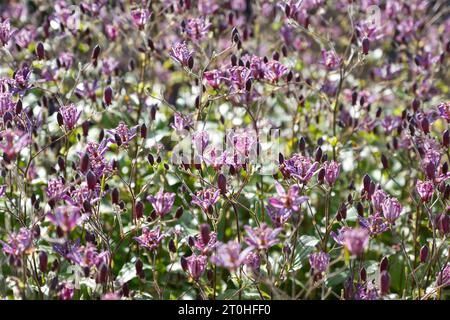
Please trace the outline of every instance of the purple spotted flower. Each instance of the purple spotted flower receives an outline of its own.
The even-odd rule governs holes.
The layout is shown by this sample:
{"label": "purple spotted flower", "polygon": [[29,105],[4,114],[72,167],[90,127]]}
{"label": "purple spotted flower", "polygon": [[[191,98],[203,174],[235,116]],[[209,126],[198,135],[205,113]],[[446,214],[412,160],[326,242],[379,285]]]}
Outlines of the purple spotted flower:
{"label": "purple spotted flower", "polygon": [[272,206],[267,208],[269,216],[274,224],[278,227],[284,224],[289,218],[293,212],[298,212],[300,209],[300,205],[308,200],[308,196],[300,196],[300,188],[296,185],[292,185],[287,192],[284,189],[278,182],[275,182],[275,185],[278,195],[277,197],[273,197],[268,200],[270,206]]}
{"label": "purple spotted flower", "polygon": [[423,202],[427,202],[430,201],[433,195],[434,191],[434,186],[432,182],[430,181],[422,181],[418,180],[416,184],[416,189]]}
{"label": "purple spotted flower", "polygon": [[192,203],[198,205],[204,212],[208,212],[210,207],[214,206],[214,205],[218,200],[220,192],[220,190],[215,190],[211,188],[210,189],[206,189],[198,191],[197,191],[196,195],[192,195]]}
{"label": "purple spotted flower", "polygon": [[317,252],[310,254],[309,258],[309,262],[312,270],[314,274],[321,274],[326,271],[329,265],[330,261],[330,257],[327,253],[320,251],[321,252]]}
{"label": "purple spotted flower", "polygon": [[327,50],[322,50],[322,64],[329,70],[333,70],[338,69],[342,62],[342,60],[337,54],[334,50],[326,51]]}
{"label": "purple spotted flower", "polygon": [[186,270],[193,279],[197,281],[203,274],[205,271],[207,263],[207,257],[203,255],[198,255],[192,254],[192,255],[186,258],[186,264],[187,270]]}
{"label": "purple spotted flower", "polygon": [[114,137],[110,138],[111,142],[122,145],[122,146],[127,147],[130,141],[135,138],[137,134],[136,131],[136,126],[131,128],[128,127],[122,120],[114,130],[108,130],[108,133],[112,135]]}
{"label": "purple spotted flower", "polygon": [[368,231],[371,236],[376,235],[382,233],[387,230],[389,229],[389,225],[385,221],[385,220],[381,215],[381,213],[377,212],[372,215],[370,215],[367,219],[360,216],[358,216],[358,221],[360,226]]}
{"label": "purple spotted flower", "polygon": [[352,229],[345,231],[343,239],[344,240],[344,244],[351,254],[356,255],[360,255],[364,250],[367,246],[369,241],[369,234],[367,230],[363,228],[358,228],[356,229]]}
{"label": "purple spotted flower", "polygon": [[232,86],[237,90],[242,90],[246,88],[247,81],[251,79],[252,78],[252,74],[251,70],[243,66],[235,66],[228,69],[227,72],[229,76],[228,80],[229,80]]}
{"label": "purple spotted flower", "polygon": [[213,88],[215,89],[219,88],[219,87],[221,83],[225,78],[224,76],[224,72],[216,69],[215,70],[207,71],[203,73],[204,78],[208,84],[209,85]]}
{"label": "purple spotted flower", "polygon": [[206,239],[200,235],[202,234],[200,234],[194,237],[194,247],[201,252],[202,255],[206,255],[214,250],[219,244],[217,240],[217,235],[215,232],[211,232],[208,236],[210,236]]}
{"label": "purple spotted flower", "polygon": [[[92,141],[88,142],[86,149],[86,153],[89,158],[89,164],[90,168],[98,178],[112,171],[112,167],[105,157],[105,154],[108,149],[107,140],[104,140],[100,143]],[[80,157],[83,158],[84,154],[80,154]]]}
{"label": "purple spotted flower", "polygon": [[236,270],[244,263],[246,258],[248,254],[251,250],[251,248],[248,248],[241,252],[241,246],[238,242],[234,241],[230,241],[226,244],[222,244],[216,249],[216,254],[211,257],[211,262],[216,265],[224,267],[232,271]]}
{"label": "purple spotted flower", "polygon": [[193,40],[200,40],[204,38],[207,34],[211,25],[211,24],[206,22],[205,19],[201,18],[196,18],[192,19],[188,19],[186,23],[185,29],[187,36]]}
{"label": "purple spotted flower", "polygon": [[26,228],[22,227],[18,233],[14,233],[10,234],[7,241],[5,242],[1,240],[0,241],[3,247],[3,252],[14,257],[21,257],[25,253],[29,252],[32,248],[33,244],[33,239],[32,232]]}
{"label": "purple spotted flower", "polygon": [[60,113],[63,119],[64,124],[68,130],[70,130],[74,129],[81,115],[81,113],[74,104],[68,104],[70,105],[62,106],[60,109]]}
{"label": "purple spotted flower", "polygon": [[77,225],[81,217],[79,208],[75,206],[60,206],[55,209],[55,213],[47,213],[47,219],[62,230],[63,232],[68,233],[74,229]]}
{"label": "purple spotted flower", "polygon": [[304,156],[298,154],[294,154],[290,159],[285,160],[283,164],[281,164],[280,169],[283,174],[287,179],[291,177],[298,180],[303,183],[307,183],[311,179],[320,164],[312,159],[312,158]]}
{"label": "purple spotted flower", "polygon": [[31,143],[30,134],[17,130],[13,130],[7,129],[1,133],[3,138],[0,142],[0,148],[4,153],[11,160],[15,159],[18,154]]}
{"label": "purple spotted flower", "polygon": [[72,53],[68,52],[63,52],[59,54],[58,61],[59,65],[67,70],[69,70],[73,63],[74,57],[74,56]]}
{"label": "purple spotted flower", "polygon": [[165,236],[165,235],[161,233],[159,225],[157,228],[153,230],[149,230],[148,228],[144,227],[142,230],[142,234],[138,237],[134,237],[134,239],[138,242],[140,246],[152,251],[156,250],[161,242]]}
{"label": "purple spotted flower", "polygon": [[180,133],[184,131],[184,130],[188,130],[193,124],[193,121],[191,117],[182,115],[182,114],[177,112],[177,113],[174,114],[174,121],[171,125],[171,127]]}
{"label": "purple spotted flower", "polygon": [[270,60],[265,66],[264,71],[264,78],[270,81],[271,82],[278,82],[278,80],[282,78],[284,75],[288,73],[288,68],[279,62],[274,60]]}
{"label": "purple spotted flower", "polygon": [[175,194],[169,192],[165,193],[163,189],[161,188],[159,192],[154,196],[151,195],[147,197],[147,200],[152,204],[155,211],[161,218],[165,216],[166,214],[170,212],[173,206],[175,198]]}
{"label": "purple spotted flower", "polygon": [[438,105],[438,110],[441,117],[445,119],[449,122],[450,122],[450,102],[442,102],[442,103]]}
{"label": "purple spotted flower", "polygon": [[143,30],[148,21],[150,16],[150,12],[146,9],[133,9],[135,10],[131,10],[131,17],[134,25],[140,29],[141,30]]}
{"label": "purple spotted flower", "polygon": [[341,166],[338,162],[334,161],[327,161],[323,163],[323,167],[325,170],[325,176],[324,178],[328,185],[331,186],[335,183],[339,175],[340,171],[340,166]]}
{"label": "purple spotted flower", "polygon": [[171,49],[171,52],[169,53],[170,57],[179,63],[184,67],[188,67],[189,63],[189,59],[192,57],[193,53],[194,52],[189,50],[187,45],[185,41],[181,42],[177,42]]}
{"label": "purple spotted flower", "polygon": [[263,222],[259,227],[252,228],[249,226],[244,226],[248,236],[245,239],[246,243],[251,247],[255,249],[262,250],[268,249],[279,242],[278,235],[282,230],[282,228],[273,229],[269,227]]}
{"label": "purple spotted flower", "polygon": [[64,185],[63,181],[61,177],[60,177],[53,179],[49,179],[48,184],[46,190],[47,196],[51,199],[56,201],[60,200],[62,195],[64,192]]}
{"label": "purple spotted flower", "polygon": [[389,198],[385,199],[382,205],[382,211],[384,216],[390,224],[395,224],[395,222],[399,216],[403,208],[402,207],[400,203],[394,198]]}
{"label": "purple spotted flower", "polygon": [[376,189],[371,198],[372,204],[373,205],[376,212],[382,212],[382,205],[384,201],[387,197],[387,194],[381,189]]}
{"label": "purple spotted flower", "polygon": [[445,287],[450,286],[450,264],[446,263],[448,264],[443,268],[441,272],[437,273],[436,278],[436,285],[440,287]]}
{"label": "purple spotted flower", "polygon": [[0,188],[0,197],[3,197],[6,193],[6,187],[5,185],[1,185]]}
{"label": "purple spotted flower", "polygon": [[74,291],[75,289],[73,284],[66,282],[64,282],[61,286],[59,292],[59,298],[62,300],[72,300],[74,295]]}
{"label": "purple spotted flower", "polygon": [[344,237],[345,233],[353,229],[349,228],[350,227],[341,227],[343,228],[339,229],[337,233],[333,231],[331,232],[330,233],[331,236],[337,244],[342,245],[344,245]]}
{"label": "purple spotted flower", "polygon": [[12,33],[9,20],[4,20],[6,21],[0,22],[0,43],[4,46],[6,45],[11,37]]}

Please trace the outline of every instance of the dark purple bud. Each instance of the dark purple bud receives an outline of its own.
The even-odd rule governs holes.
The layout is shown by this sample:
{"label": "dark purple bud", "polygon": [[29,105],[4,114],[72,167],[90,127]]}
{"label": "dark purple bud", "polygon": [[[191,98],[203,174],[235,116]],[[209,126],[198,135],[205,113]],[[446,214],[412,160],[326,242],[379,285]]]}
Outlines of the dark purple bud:
{"label": "dark purple bud", "polygon": [[430,132],[430,125],[428,119],[425,117],[424,117],[421,122],[421,125],[422,129],[426,135],[427,134]]}
{"label": "dark purple bud", "polygon": [[116,188],[114,188],[111,193],[111,195],[112,203],[117,205],[119,202],[119,190]]}
{"label": "dark purple bud", "polygon": [[188,264],[187,259],[183,256],[182,258],[181,256],[181,261],[180,261],[182,269],[186,272],[188,269]]}
{"label": "dark purple bud", "polygon": [[287,57],[288,53],[286,45],[283,45],[281,49],[282,53],[284,57]]}
{"label": "dark purple bud", "polygon": [[59,126],[63,126],[64,124],[64,120],[62,115],[60,115],[62,114],[58,112],[57,115],[57,121]]}
{"label": "dark purple bud", "polygon": [[58,165],[60,170],[63,171],[65,170],[65,162],[64,157],[63,159],[60,155],[58,158]]}
{"label": "dark purple bud", "polygon": [[194,60],[193,56],[190,56],[188,60],[188,67],[189,69],[193,69],[194,65]]}
{"label": "dark purple bud", "polygon": [[42,273],[46,273],[47,272],[48,258],[47,253],[45,251],[41,251],[39,254],[39,268]]}
{"label": "dark purple bud", "polygon": [[381,295],[385,295],[389,292],[390,284],[390,276],[388,272],[386,271],[382,271],[380,277],[380,287]]}
{"label": "dark purple bud", "polygon": [[292,71],[289,71],[287,75],[286,80],[287,82],[291,82],[293,78],[293,74]]}
{"label": "dark purple bud", "polygon": [[380,265],[380,272],[387,271],[389,262],[388,263],[388,259],[389,258],[385,257],[381,260]]}
{"label": "dark purple bud", "polygon": [[362,42],[362,48],[363,54],[367,55],[369,51],[370,46],[370,42],[368,38],[364,38]]}
{"label": "dark purple bud", "polygon": [[98,276],[97,283],[105,284],[107,282],[108,274],[108,268],[106,264],[104,262],[100,267],[99,273]]}
{"label": "dark purple bud", "polygon": [[149,154],[147,157],[147,159],[149,163],[149,164],[153,166],[155,162],[154,157],[152,154]]}
{"label": "dark purple bud", "polygon": [[272,56],[272,59],[276,61],[278,61],[280,57],[279,53],[276,51],[275,51]]}
{"label": "dark purple bud", "polygon": [[445,235],[449,233],[450,229],[450,218],[448,214],[442,213],[437,216],[437,225],[438,229],[441,233]]}
{"label": "dark purple bud", "polygon": [[360,278],[362,282],[366,282],[367,278],[367,273],[365,268],[363,266],[362,269],[360,271]]}
{"label": "dark purple bud", "polygon": [[383,153],[381,156],[381,160],[383,168],[386,170],[389,168],[388,160],[386,156]]}
{"label": "dark purple bud", "polygon": [[83,204],[83,208],[84,212],[89,213],[92,211],[92,207],[90,201],[86,199],[87,200],[84,200]]}
{"label": "dark purple bud", "polygon": [[358,94],[356,91],[353,91],[352,96],[352,105],[356,105]]}
{"label": "dark purple bud", "polygon": [[435,178],[436,168],[434,164],[435,163],[429,162],[426,167],[425,170],[426,168],[425,172],[427,176],[430,180],[433,180]]}
{"label": "dark purple bud", "polygon": [[140,201],[138,201],[135,206],[135,214],[137,219],[139,219],[143,217],[144,206],[142,202]]}
{"label": "dark purple bud", "polygon": [[190,236],[188,238],[188,243],[190,247],[191,245],[191,247],[195,246],[195,241],[194,237]]}
{"label": "dark purple bud", "polygon": [[36,55],[40,60],[44,59],[45,55],[45,51],[44,46],[42,42],[39,42],[36,46]]}
{"label": "dark purple bud", "polygon": [[417,111],[420,106],[420,101],[416,98],[415,98],[412,103],[413,110],[416,111]]}
{"label": "dark purple bud", "polygon": [[368,192],[369,192],[371,180],[372,179],[368,176],[370,175],[365,174],[363,178],[363,186],[365,191]]}
{"label": "dark purple bud", "polygon": [[100,46],[98,45],[96,45],[93,50],[91,58],[93,61],[97,60],[98,57],[100,53]]}
{"label": "dark purple bud", "polygon": [[117,145],[117,146],[121,146],[122,145],[122,141],[120,136],[116,133],[115,132],[114,137],[115,141]]}
{"label": "dark purple bud", "polygon": [[20,99],[19,99],[16,104],[15,111],[16,114],[18,115],[22,112],[23,108],[22,100]]}
{"label": "dark purple bud", "polygon": [[145,124],[145,123],[141,125],[140,130],[140,134],[142,139],[146,139],[147,137],[147,126]]}
{"label": "dark purple bud", "polygon": [[285,11],[286,17],[290,18],[288,17],[290,17],[291,9],[289,4],[287,2],[285,5]]}
{"label": "dark purple bud", "polygon": [[252,82],[250,79],[248,79],[245,86],[246,91],[250,91],[251,90]]}
{"label": "dark purple bud", "polygon": [[298,146],[299,144],[299,149],[302,153],[305,150],[306,146],[306,141],[304,137],[301,137]]}
{"label": "dark purple bud", "polygon": [[210,226],[207,224],[202,224],[200,227],[200,235],[203,243],[206,244],[209,242],[210,238]]}
{"label": "dark purple bud", "polygon": [[136,273],[137,275],[141,275],[143,272],[143,262],[138,258],[135,263],[135,267]]}
{"label": "dark purple bud", "polygon": [[322,157],[323,153],[321,148],[320,147],[316,149],[315,156],[315,161],[320,162],[321,162]]}
{"label": "dark purple bud", "polygon": [[425,263],[427,261],[429,250],[428,245],[425,245],[421,247],[420,252],[420,261],[421,263]]}
{"label": "dark purple bud", "polygon": [[363,217],[364,215],[364,208],[362,203],[360,202],[358,202],[356,206],[357,212],[359,216]]}
{"label": "dark purple bud", "polygon": [[279,163],[280,165],[284,163],[284,157],[282,153],[279,153]]}
{"label": "dark purple bud", "polygon": [[151,120],[154,121],[156,117],[156,115],[157,107],[154,105],[153,105],[150,112]]}
{"label": "dark purple bud", "polygon": [[176,219],[180,219],[183,214],[184,211],[182,207],[180,207],[176,210],[175,217]]}
{"label": "dark purple bud", "polygon": [[81,159],[80,167],[80,171],[84,174],[88,171],[89,167],[89,156],[86,152]]}
{"label": "dark purple bud", "polygon": [[325,168],[321,168],[318,173],[317,179],[318,183],[322,184],[324,182],[325,172],[326,174]]}
{"label": "dark purple bud", "polygon": [[88,171],[87,175],[86,176],[86,180],[88,188],[88,189],[93,190],[95,189],[97,181],[97,179],[95,175],[92,171]]}
{"label": "dark purple bud", "polygon": [[82,128],[84,138],[85,137],[87,137],[89,132],[89,121],[84,121],[81,126]]}
{"label": "dark purple bud", "polygon": [[105,88],[103,98],[104,102],[107,106],[111,105],[112,101],[113,92],[111,87],[109,86]]}
{"label": "dark purple bud", "polygon": [[450,143],[450,134],[448,129],[444,131],[443,135],[442,144],[443,146],[448,148]]}
{"label": "dark purple bud", "polygon": [[176,248],[175,243],[173,239],[170,239],[168,244],[168,248],[170,252],[175,253],[176,253],[177,249]]}
{"label": "dark purple bud", "polygon": [[227,191],[227,185],[226,178],[221,172],[218,177],[218,187],[222,195],[225,195]]}

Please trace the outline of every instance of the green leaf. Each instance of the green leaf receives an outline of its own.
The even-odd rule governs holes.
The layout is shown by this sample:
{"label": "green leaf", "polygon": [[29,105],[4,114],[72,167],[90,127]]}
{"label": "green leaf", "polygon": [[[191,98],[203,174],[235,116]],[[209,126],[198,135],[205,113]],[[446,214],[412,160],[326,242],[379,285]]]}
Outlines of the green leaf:
{"label": "green leaf", "polygon": [[302,268],[303,266],[304,261],[308,258],[309,254],[315,250],[315,246],[319,243],[318,239],[312,236],[307,235],[303,235],[298,239],[297,243],[297,247],[295,253],[294,260],[291,267],[291,272]]}

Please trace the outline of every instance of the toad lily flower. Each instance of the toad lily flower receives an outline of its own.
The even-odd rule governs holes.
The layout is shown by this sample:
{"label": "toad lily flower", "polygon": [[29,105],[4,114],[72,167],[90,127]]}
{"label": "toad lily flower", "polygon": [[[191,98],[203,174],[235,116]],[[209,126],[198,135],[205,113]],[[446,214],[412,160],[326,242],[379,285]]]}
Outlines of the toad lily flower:
{"label": "toad lily flower", "polygon": [[280,241],[277,236],[282,230],[282,228],[273,229],[269,227],[264,223],[260,227],[252,228],[249,226],[244,226],[247,233],[248,237],[245,238],[246,243],[251,247],[255,249],[261,250],[268,249]]}
{"label": "toad lily flower", "polygon": [[49,213],[47,215],[48,220],[61,229],[63,232],[67,233],[73,230],[77,225],[81,217],[79,208],[74,206],[62,206],[55,209],[55,214]]}
{"label": "toad lily flower", "polygon": [[345,245],[351,254],[356,255],[360,255],[364,250],[367,246],[369,241],[369,234],[366,229],[358,228],[356,229],[352,229],[345,231],[343,238],[344,242]]}
{"label": "toad lily flower", "polygon": [[219,189],[215,190],[211,188],[212,189],[207,189],[198,191],[196,195],[193,195],[192,199],[192,203],[198,205],[204,212],[208,212],[210,207],[211,207],[217,202],[219,197],[220,191]]}
{"label": "toad lily flower", "polygon": [[141,246],[151,251],[153,251],[157,249],[160,243],[165,236],[166,235],[162,234],[161,233],[159,225],[157,228],[153,230],[148,230],[150,229],[144,227],[142,230],[142,235],[138,237],[134,237],[134,238],[140,245]]}
{"label": "toad lily flower", "polygon": [[147,197],[147,200],[152,204],[154,209],[158,215],[162,218],[163,217],[168,213],[170,212],[173,206],[175,198],[175,194],[170,192],[166,193],[164,192],[162,188],[161,188],[159,192],[154,196],[151,195]]}
{"label": "toad lily flower", "polygon": [[386,199],[385,199],[382,205],[382,209],[384,217],[388,220],[389,223],[394,224],[398,217],[399,217],[402,210],[403,209],[401,205],[396,199],[392,198],[388,198]]}
{"label": "toad lily flower", "polygon": [[211,257],[211,262],[219,266],[225,267],[231,271],[237,270],[246,260],[246,258],[251,250],[251,248],[248,248],[241,252],[241,246],[238,242],[234,241],[230,241],[226,244],[221,244],[217,249],[216,254]]}
{"label": "toad lily flower", "polygon": [[287,193],[279,182],[275,182],[275,185],[278,195],[277,197],[269,198],[269,204],[273,207],[280,210],[292,211],[297,212],[300,210],[300,205],[308,200],[308,196],[299,196],[300,188],[296,185],[292,185],[289,189]]}

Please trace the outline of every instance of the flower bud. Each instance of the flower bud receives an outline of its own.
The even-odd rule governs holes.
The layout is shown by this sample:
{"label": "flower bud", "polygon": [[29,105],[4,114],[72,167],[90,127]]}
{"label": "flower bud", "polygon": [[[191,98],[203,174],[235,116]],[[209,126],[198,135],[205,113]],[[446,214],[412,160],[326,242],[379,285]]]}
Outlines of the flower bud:
{"label": "flower bud", "polygon": [[203,243],[203,244],[207,244],[209,242],[210,238],[210,226],[207,224],[202,224],[200,227],[200,233],[201,239]]}
{"label": "flower bud", "polygon": [[450,134],[448,129],[446,130],[445,130],[442,137],[443,137],[442,140],[442,144],[443,146],[448,148],[450,143]]}
{"label": "flower bud", "polygon": [[147,137],[147,126],[145,124],[145,123],[141,125],[140,130],[140,134],[142,139],[146,139]]}
{"label": "flower bud", "polygon": [[86,152],[83,156],[83,158],[81,160],[80,166],[80,170],[83,174],[87,172],[89,168],[89,156]]}
{"label": "flower bud", "polygon": [[388,261],[387,257],[385,257],[381,260],[380,265],[380,272],[387,271],[389,262]]}
{"label": "flower bud", "polygon": [[39,268],[42,273],[46,273],[47,272],[48,258],[47,253],[45,251],[41,251],[39,254]]}
{"label": "flower bud", "polygon": [[173,239],[170,239],[168,244],[168,248],[170,252],[175,253],[176,253],[177,249],[176,248],[175,243]]}
{"label": "flower bud", "polygon": [[100,46],[98,45],[96,45],[93,50],[91,57],[91,58],[93,61],[97,60],[98,57],[100,53]]}
{"label": "flower bud", "polygon": [[143,217],[144,206],[142,202],[140,201],[138,201],[135,206],[135,215],[137,219],[139,219]]}
{"label": "flower bud", "polygon": [[362,50],[364,55],[367,55],[369,51],[370,43],[369,39],[368,38],[364,38],[362,42]]}
{"label": "flower bud", "polygon": [[93,190],[95,189],[97,183],[97,179],[95,175],[92,171],[88,171],[87,175],[86,176],[86,180],[88,188],[88,189]]}
{"label": "flower bud", "polygon": [[389,165],[387,157],[383,154],[381,156],[381,161],[384,169],[387,170],[389,167]]}
{"label": "flower bud", "polygon": [[139,277],[143,272],[143,262],[138,258],[135,263],[135,267],[136,273]]}
{"label": "flower bud", "polygon": [[182,269],[186,272],[188,269],[188,263],[185,257],[183,257],[185,256],[181,257],[181,261],[180,261]]}
{"label": "flower bud", "polygon": [[429,250],[428,245],[425,245],[421,247],[420,252],[420,261],[421,263],[425,263],[427,261]]}
{"label": "flower bud", "polygon": [[111,195],[112,203],[117,205],[119,202],[119,190],[116,188],[114,188],[111,193]]}
{"label": "flower bud", "polygon": [[226,178],[221,172],[218,177],[218,187],[222,195],[225,195],[227,191],[227,185]]}
{"label": "flower bud", "polygon": [[42,42],[39,42],[36,46],[36,55],[40,60],[44,59],[45,55],[45,51],[44,46]]}
{"label": "flower bud", "polygon": [[388,272],[386,271],[382,271],[380,277],[380,287],[381,295],[385,295],[389,292],[390,284],[390,276]]}
{"label": "flower bud", "polygon": [[103,98],[104,102],[107,106],[111,105],[112,101],[113,92],[112,91],[111,86],[110,88],[109,86],[105,88]]}

